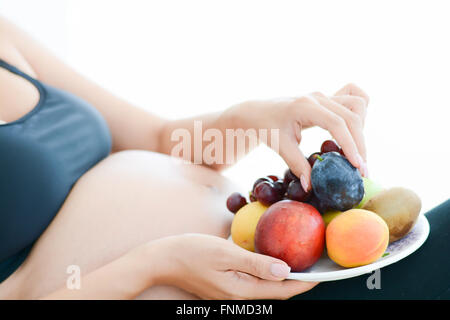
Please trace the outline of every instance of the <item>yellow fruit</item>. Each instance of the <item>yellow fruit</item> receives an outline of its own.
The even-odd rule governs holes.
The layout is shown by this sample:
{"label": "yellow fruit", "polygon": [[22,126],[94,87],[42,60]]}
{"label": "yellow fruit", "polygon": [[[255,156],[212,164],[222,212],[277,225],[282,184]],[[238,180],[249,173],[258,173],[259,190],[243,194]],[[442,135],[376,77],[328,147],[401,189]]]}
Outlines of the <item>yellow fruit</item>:
{"label": "yellow fruit", "polygon": [[362,178],[364,186],[364,196],[360,203],[355,207],[358,208],[362,208],[365,203],[373,197],[382,191],[383,191],[383,187],[376,182],[370,179],[363,177]]}
{"label": "yellow fruit", "polygon": [[266,210],[268,208],[257,201],[248,204],[241,208],[236,214],[233,220],[231,227],[231,234],[233,242],[241,247],[250,251],[254,251],[254,236],[257,224],[261,216]]}
{"label": "yellow fruit", "polygon": [[327,225],[336,217],[342,213],[341,211],[333,210],[334,211],[329,211],[325,212],[322,216],[323,220],[324,220],[325,226],[329,226]]}

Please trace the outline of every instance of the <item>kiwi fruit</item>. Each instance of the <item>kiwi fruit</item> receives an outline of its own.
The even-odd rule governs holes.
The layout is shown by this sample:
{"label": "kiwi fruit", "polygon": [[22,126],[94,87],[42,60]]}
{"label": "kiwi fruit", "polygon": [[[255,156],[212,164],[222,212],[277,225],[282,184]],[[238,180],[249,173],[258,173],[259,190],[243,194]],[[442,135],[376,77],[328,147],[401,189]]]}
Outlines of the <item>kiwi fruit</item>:
{"label": "kiwi fruit", "polygon": [[373,197],[363,205],[362,209],[368,210],[374,212],[384,219],[389,228],[389,243],[393,242],[403,237],[411,230],[418,218],[421,208],[421,201],[417,194],[408,189],[400,187],[395,187],[382,191]]}

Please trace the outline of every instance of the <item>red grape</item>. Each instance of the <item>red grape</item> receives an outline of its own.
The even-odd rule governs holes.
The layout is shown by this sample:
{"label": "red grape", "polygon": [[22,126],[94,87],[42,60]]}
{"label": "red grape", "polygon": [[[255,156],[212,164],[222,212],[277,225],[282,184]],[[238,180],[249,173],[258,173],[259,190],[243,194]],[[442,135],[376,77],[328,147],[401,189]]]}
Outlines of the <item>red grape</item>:
{"label": "red grape", "polygon": [[249,193],[249,198],[251,202],[256,202],[257,200],[255,196],[254,196],[252,192]]}
{"label": "red grape", "polygon": [[254,191],[254,195],[258,201],[262,203],[264,205],[269,206],[274,203],[281,200],[282,196],[279,192],[274,186],[273,183],[267,181],[263,181],[259,183],[255,187]]}
{"label": "red grape", "polygon": [[252,191],[254,191],[257,185],[261,182],[271,182],[272,184],[273,180],[269,177],[261,177],[263,178],[259,178],[254,182],[253,186]]}
{"label": "red grape", "polygon": [[284,196],[286,189],[284,185],[284,182],[281,178],[273,183],[274,187],[279,193],[282,196]]}
{"label": "red grape", "polygon": [[311,192],[306,192],[303,188],[300,181],[298,180],[294,180],[290,182],[290,183],[287,190],[287,194],[286,194],[288,199],[294,200],[302,202],[307,201],[311,195]]}
{"label": "red grape", "polygon": [[289,168],[285,171],[284,178],[284,186],[286,190],[291,181],[295,180],[299,180],[298,179]]}
{"label": "red grape", "polygon": [[313,167],[313,166],[315,162],[318,158],[317,156],[319,156],[323,153],[320,152],[316,152],[312,154],[308,157],[308,161],[311,167]]}
{"label": "red grape", "polygon": [[226,203],[228,210],[232,212],[233,213],[235,213],[241,208],[245,205],[247,204],[247,200],[239,193],[237,192],[233,192],[228,198],[226,202]]}
{"label": "red grape", "polygon": [[266,177],[269,178],[274,182],[278,181],[280,179],[276,176],[274,175],[270,175]]}
{"label": "red grape", "polygon": [[325,140],[327,141],[324,141],[321,147],[321,151],[322,153],[335,152],[339,152],[339,147],[334,141],[330,140]]}

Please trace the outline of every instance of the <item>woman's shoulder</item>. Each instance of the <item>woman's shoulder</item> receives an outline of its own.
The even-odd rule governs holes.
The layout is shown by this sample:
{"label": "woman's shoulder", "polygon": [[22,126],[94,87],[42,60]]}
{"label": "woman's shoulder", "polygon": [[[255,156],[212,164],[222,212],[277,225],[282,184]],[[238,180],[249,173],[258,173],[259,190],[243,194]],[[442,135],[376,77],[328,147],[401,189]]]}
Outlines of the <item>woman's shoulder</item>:
{"label": "woman's shoulder", "polygon": [[[17,49],[14,40],[13,42],[12,27],[12,23],[5,18],[5,17],[0,14],[0,59],[4,59],[5,60],[11,56],[15,51],[17,55],[18,50]],[[8,61],[11,62],[15,62],[13,61]]]}
{"label": "woman's shoulder", "polygon": [[0,14],[0,37],[3,39],[7,39],[8,37],[8,25],[12,24],[4,16]]}

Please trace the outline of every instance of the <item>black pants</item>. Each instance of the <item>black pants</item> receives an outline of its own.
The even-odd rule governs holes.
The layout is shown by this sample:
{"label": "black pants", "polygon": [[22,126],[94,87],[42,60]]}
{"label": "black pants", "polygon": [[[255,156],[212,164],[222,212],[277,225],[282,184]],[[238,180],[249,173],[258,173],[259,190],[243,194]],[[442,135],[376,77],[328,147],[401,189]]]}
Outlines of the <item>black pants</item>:
{"label": "black pants", "polygon": [[[428,212],[426,216],[430,224],[430,233],[428,238],[421,248],[409,256],[398,262],[380,269],[381,288],[368,289],[367,281],[371,274],[364,275],[344,280],[321,283],[310,291],[292,298],[301,300],[322,299],[444,299],[450,299],[450,199]],[[376,282],[368,281],[372,284]]]}

